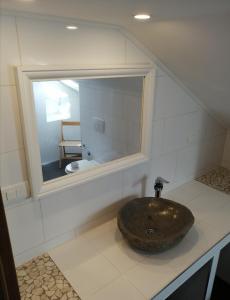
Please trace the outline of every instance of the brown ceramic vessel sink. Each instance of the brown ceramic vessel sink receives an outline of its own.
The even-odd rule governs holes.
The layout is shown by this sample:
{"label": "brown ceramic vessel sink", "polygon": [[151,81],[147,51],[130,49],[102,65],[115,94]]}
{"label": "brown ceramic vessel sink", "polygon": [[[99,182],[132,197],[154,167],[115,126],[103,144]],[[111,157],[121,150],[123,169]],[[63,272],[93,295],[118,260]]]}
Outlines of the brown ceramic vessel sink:
{"label": "brown ceramic vessel sink", "polygon": [[190,210],[184,206],[173,201],[161,198],[146,197],[144,198],[138,198],[131,201],[124,205],[120,210],[117,218],[118,226],[124,237],[132,247],[141,250],[151,253],[160,252],[166,250],[180,242],[192,226],[194,223],[194,217]]}

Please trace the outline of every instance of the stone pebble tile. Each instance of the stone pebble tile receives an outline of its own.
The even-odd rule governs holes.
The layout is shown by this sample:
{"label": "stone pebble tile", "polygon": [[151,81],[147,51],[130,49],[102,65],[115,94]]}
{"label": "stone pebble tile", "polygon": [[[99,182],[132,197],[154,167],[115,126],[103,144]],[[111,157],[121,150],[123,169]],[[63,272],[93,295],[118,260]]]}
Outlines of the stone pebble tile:
{"label": "stone pebble tile", "polygon": [[17,275],[21,298],[23,300],[58,300],[56,299],[65,300],[81,300],[77,293],[73,289],[69,283],[48,254],[45,253],[16,268]]}
{"label": "stone pebble tile", "polygon": [[227,169],[223,167],[217,167],[216,169],[212,170],[206,174],[199,177],[197,180],[198,181],[207,185],[213,188],[226,193],[229,194],[230,194],[230,170]]}

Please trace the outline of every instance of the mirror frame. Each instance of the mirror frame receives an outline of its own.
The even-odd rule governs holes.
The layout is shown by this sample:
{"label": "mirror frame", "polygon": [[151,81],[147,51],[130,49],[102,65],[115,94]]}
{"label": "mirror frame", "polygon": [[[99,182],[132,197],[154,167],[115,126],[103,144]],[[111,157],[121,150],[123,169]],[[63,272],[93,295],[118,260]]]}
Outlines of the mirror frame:
{"label": "mirror frame", "polygon": [[[130,167],[150,160],[152,129],[152,122],[154,95],[155,79],[155,68],[151,65],[107,65],[98,67],[66,66],[21,66],[17,67],[17,83],[20,99],[20,104],[26,152],[26,157],[31,193],[32,198],[43,198],[49,194],[63,190],[92,180]],[[44,182],[43,179],[41,164],[40,147],[38,139],[34,99],[32,87],[33,80],[77,79],[81,79],[127,77],[135,77],[137,76],[144,76],[142,103],[142,120],[141,143],[141,151],[131,155],[102,164],[92,169],[60,177]]]}

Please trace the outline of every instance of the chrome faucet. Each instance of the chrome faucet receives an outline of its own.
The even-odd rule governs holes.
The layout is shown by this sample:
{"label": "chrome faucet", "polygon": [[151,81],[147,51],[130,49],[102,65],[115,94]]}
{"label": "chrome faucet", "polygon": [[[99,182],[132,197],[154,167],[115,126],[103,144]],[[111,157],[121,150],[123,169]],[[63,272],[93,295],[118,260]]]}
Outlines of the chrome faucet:
{"label": "chrome faucet", "polygon": [[163,188],[163,184],[165,183],[169,183],[170,182],[161,177],[157,177],[155,181],[154,189],[155,191],[155,196],[156,198],[160,198],[161,196],[161,192]]}

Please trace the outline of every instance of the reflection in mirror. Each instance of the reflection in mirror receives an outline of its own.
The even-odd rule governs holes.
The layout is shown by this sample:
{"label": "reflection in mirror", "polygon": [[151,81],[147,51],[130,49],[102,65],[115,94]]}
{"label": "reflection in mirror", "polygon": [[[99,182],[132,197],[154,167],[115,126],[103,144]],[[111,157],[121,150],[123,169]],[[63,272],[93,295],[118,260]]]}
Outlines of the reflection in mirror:
{"label": "reflection in mirror", "polygon": [[142,104],[143,77],[137,77],[104,78],[90,79],[76,79],[33,81],[33,89],[35,105],[37,128],[39,140],[43,180],[45,181],[76,172],[88,169],[113,160],[137,153],[141,151]]}

